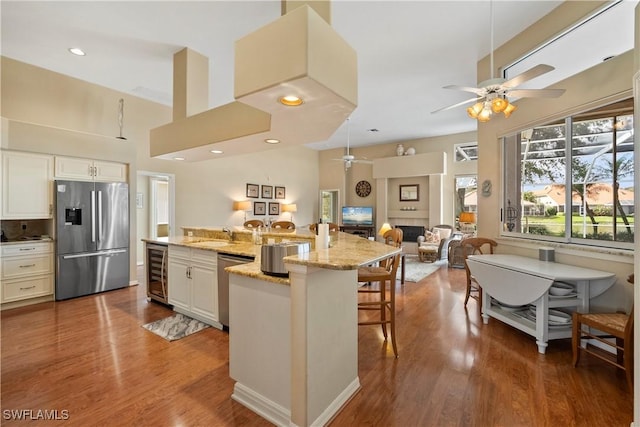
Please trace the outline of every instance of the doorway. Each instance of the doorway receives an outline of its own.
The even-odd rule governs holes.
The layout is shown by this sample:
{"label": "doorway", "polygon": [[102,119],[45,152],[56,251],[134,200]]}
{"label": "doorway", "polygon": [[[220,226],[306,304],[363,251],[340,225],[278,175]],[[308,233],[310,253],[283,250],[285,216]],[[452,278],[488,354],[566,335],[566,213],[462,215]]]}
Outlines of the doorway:
{"label": "doorway", "polygon": [[137,213],[136,217],[137,225],[137,265],[144,265],[144,247],[142,239],[155,239],[172,236],[175,225],[175,176],[171,174],[143,171],[137,171],[137,184],[136,205]]}
{"label": "doorway", "polygon": [[339,219],[338,212],[340,204],[339,197],[339,190],[320,190],[320,211],[319,215],[323,222],[327,223],[331,223],[340,224]]}

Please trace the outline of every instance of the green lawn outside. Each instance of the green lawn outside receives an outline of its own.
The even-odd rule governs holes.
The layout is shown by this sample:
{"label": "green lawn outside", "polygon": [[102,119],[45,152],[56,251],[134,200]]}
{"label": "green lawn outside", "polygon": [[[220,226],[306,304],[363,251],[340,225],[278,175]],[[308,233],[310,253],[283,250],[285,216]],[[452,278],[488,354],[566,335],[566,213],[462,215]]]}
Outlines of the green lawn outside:
{"label": "green lawn outside", "polygon": [[[564,236],[564,231],[565,215],[557,215],[552,217],[536,216],[528,216],[522,219],[522,225],[525,231],[534,234]],[[577,215],[573,215],[572,220],[572,230],[574,235],[579,235],[583,233],[583,219],[587,238],[593,238],[594,227],[589,217],[584,218]],[[597,225],[598,239],[603,240],[611,240],[612,230],[612,218],[608,216],[596,216]],[[620,233],[626,233],[627,229],[621,217],[617,217],[617,230],[618,238],[620,238]],[[632,233],[634,232],[634,217],[630,215],[627,219]]]}

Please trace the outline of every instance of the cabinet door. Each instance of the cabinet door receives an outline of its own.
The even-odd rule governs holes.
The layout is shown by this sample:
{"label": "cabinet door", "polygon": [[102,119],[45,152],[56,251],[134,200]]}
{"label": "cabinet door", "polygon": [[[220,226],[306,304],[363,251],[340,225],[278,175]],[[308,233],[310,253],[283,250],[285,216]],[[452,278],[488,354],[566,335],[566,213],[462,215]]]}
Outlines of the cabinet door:
{"label": "cabinet door", "polygon": [[55,178],[72,179],[89,180],[93,178],[93,161],[88,159],[71,158],[56,156],[55,159]]}
{"label": "cabinet door", "polygon": [[94,173],[95,171],[94,179],[97,181],[120,182],[127,182],[127,165],[125,164],[110,162],[94,161]]}
{"label": "cabinet door", "polygon": [[191,269],[192,303],[191,311],[196,314],[213,321],[218,321],[217,281],[217,270],[215,266],[198,263],[193,263]]}
{"label": "cabinet door", "polygon": [[52,156],[3,151],[2,156],[2,219],[48,219],[52,217],[52,192],[53,160]]}
{"label": "cabinet door", "polygon": [[171,252],[169,253],[168,272],[168,298],[169,304],[186,311],[190,310],[190,306],[191,280],[188,278],[189,264],[188,260],[171,256]]}

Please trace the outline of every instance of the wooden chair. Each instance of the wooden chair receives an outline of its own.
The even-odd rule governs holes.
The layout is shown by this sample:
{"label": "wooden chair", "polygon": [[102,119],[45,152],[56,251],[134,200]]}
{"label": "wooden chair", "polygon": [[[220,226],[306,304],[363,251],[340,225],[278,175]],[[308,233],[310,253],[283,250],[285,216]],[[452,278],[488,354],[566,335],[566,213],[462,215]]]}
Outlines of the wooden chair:
{"label": "wooden chair", "polygon": [[[620,313],[573,313],[573,332],[572,336],[573,362],[574,368],[578,364],[581,352],[585,352],[596,357],[621,369],[625,372],[629,390],[633,393],[633,319],[634,315],[632,306],[630,314]],[[592,349],[588,344],[582,348],[582,339],[594,339],[605,345],[613,347],[616,353],[615,358],[609,356],[601,349]],[[629,283],[634,284],[634,274],[628,277]],[[607,340],[615,337],[615,342]],[[592,332],[592,329],[599,332]]]}
{"label": "wooden chair", "polygon": [[271,227],[275,229],[284,229],[293,230],[296,228],[294,223],[289,221],[276,221],[271,224]]}
{"label": "wooden chair", "polygon": [[264,226],[264,225],[263,221],[259,220],[249,220],[244,222],[244,227],[249,228],[255,228]]}
{"label": "wooden chair", "polygon": [[[335,223],[328,223],[329,225],[329,232],[335,232],[339,231],[339,225]],[[315,223],[309,225],[309,230],[314,233],[316,232],[317,224]]]}
{"label": "wooden chair", "polygon": [[[378,310],[380,313],[380,320],[375,320],[359,321],[357,325],[370,325],[381,324],[384,338],[387,340],[387,324],[389,324],[391,336],[392,345],[395,357],[397,358],[398,354],[395,336],[396,332],[395,321],[395,292],[397,271],[401,258],[401,252],[381,261],[378,266],[367,266],[358,268],[358,282],[374,283],[378,282],[378,288],[371,288],[368,286],[362,286],[358,289],[358,293],[363,294],[371,294],[379,297],[374,300],[363,300],[358,302],[358,310]],[[387,244],[397,247],[401,247],[403,235],[402,229],[395,228],[386,232],[383,237]],[[389,282],[389,292],[387,296],[387,282]]]}
{"label": "wooden chair", "polygon": [[490,254],[494,254],[494,249],[498,243],[491,239],[480,237],[473,237],[461,240],[460,243],[465,261],[464,266],[466,273],[466,293],[464,303],[465,307],[470,297],[476,299],[480,307],[482,306],[482,289],[480,285],[472,275],[468,266],[466,260],[469,255],[486,253]]}

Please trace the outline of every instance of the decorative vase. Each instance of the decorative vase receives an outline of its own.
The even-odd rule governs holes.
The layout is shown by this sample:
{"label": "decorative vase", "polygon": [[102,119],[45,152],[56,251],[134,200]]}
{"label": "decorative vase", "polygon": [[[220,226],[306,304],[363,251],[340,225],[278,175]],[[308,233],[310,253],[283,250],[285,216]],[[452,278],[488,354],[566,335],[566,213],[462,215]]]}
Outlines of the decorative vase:
{"label": "decorative vase", "polygon": [[396,150],[397,157],[398,156],[403,156],[404,154],[404,148],[402,144],[398,144]]}

